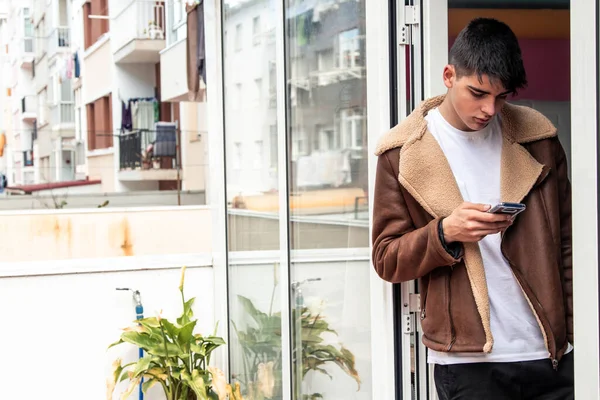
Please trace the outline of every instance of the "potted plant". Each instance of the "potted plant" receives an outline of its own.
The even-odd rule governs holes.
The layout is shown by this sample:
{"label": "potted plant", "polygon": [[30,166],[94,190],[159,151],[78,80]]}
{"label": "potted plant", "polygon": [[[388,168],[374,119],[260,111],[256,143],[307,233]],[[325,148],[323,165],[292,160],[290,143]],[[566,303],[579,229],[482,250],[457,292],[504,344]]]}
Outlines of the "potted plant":
{"label": "potted plant", "polygon": [[193,316],[192,308],[195,298],[185,301],[184,292],[185,266],[181,274],[180,290],[182,301],[182,315],[173,322],[161,316],[136,320],[133,325],[125,329],[119,340],[111,345],[111,347],[124,343],[129,343],[144,350],[145,356],[137,361],[126,365],[121,365],[121,360],[117,359],[113,364],[113,371],[107,382],[108,398],[112,398],[117,382],[128,379],[130,385],[120,398],[125,399],[141,384],[143,392],[156,385],[161,385],[167,400],[243,400],[239,384],[232,386],[228,384],[222,371],[210,365],[211,353],[225,343],[223,339],[214,335],[204,336],[194,332],[197,321]]}
{"label": "potted plant", "polygon": [[155,21],[154,20],[150,20],[148,24],[148,36],[152,39],[163,39],[163,32],[159,25],[155,23]]}
{"label": "potted plant", "polygon": [[153,145],[149,144],[145,150],[142,150],[141,155],[141,161],[142,169],[150,169],[152,163]]}
{"label": "potted plant", "polygon": [[[238,329],[237,325],[231,321],[242,349],[243,373],[239,373],[234,376],[243,384],[243,393],[247,400],[283,399],[281,383],[281,313],[272,310],[277,284],[276,278],[271,298],[271,307],[267,313],[257,309],[251,300],[243,296],[237,296],[246,314],[251,320],[245,330]],[[331,328],[319,307],[309,307],[300,305],[291,310],[291,318],[294,323],[293,332],[293,362],[292,371],[297,380],[295,387],[295,398],[301,400],[312,400],[324,398],[320,393],[305,394],[301,392],[301,383],[309,373],[322,373],[333,379],[327,369],[331,367],[338,367],[357,383],[359,391],[361,381],[355,366],[355,357],[352,352],[336,340],[337,332]],[[301,335],[297,334],[301,329]]]}
{"label": "potted plant", "polygon": [[154,169],[160,169],[161,167],[161,161],[160,157],[156,157],[152,159],[152,164]]}

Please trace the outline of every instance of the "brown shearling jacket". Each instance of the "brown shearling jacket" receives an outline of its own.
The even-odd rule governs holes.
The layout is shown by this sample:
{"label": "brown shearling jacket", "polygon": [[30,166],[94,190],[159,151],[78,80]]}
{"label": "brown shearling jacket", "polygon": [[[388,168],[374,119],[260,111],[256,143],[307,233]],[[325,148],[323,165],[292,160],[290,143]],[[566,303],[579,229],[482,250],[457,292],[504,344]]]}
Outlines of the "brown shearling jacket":
{"label": "brown shearling jacket", "polygon": [[[376,150],[378,161],[375,186],[373,220],[373,262],[375,270],[382,279],[395,283],[420,279],[421,319],[424,345],[437,351],[456,352],[492,352],[493,338],[490,326],[490,307],[483,263],[477,243],[464,243],[458,259],[453,258],[444,248],[439,238],[438,223],[464,201],[447,161],[436,140],[428,130],[424,117],[429,110],[440,105],[444,96],[426,100],[408,117],[383,137]],[[571,191],[565,153],[557,138],[556,129],[542,114],[529,108],[507,104],[501,110],[503,142],[501,160],[501,201],[526,203],[527,208],[503,234],[501,247],[538,321],[545,339],[549,355],[555,367],[573,339],[571,228]]]}

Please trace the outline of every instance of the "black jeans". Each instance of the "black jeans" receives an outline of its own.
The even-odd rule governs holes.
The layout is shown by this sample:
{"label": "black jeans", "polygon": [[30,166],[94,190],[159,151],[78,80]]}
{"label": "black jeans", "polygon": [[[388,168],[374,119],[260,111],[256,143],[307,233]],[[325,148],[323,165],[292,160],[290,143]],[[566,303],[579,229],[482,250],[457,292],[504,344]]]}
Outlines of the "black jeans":
{"label": "black jeans", "polygon": [[574,398],[574,375],[573,350],[562,358],[557,371],[553,369],[550,359],[522,362],[498,363],[481,363],[442,365],[434,365],[434,376],[437,390],[440,400],[476,400],[480,399],[493,400],[566,400]]}

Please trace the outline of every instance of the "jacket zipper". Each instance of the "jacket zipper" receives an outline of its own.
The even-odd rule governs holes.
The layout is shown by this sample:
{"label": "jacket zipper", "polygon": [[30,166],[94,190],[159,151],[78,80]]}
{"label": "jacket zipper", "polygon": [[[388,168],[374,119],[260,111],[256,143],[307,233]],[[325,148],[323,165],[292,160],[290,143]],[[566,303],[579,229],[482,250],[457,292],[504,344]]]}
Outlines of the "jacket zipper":
{"label": "jacket zipper", "polygon": [[[548,352],[549,358],[551,360],[553,369],[556,371],[558,370],[559,361],[557,359],[552,353],[550,349],[550,337],[544,328],[539,315],[535,309],[531,300],[523,288],[523,286],[519,277],[515,272],[513,265],[510,259],[506,256],[503,245],[504,241],[503,240],[506,233],[510,227],[510,225],[501,235],[501,252],[504,257],[507,261],[516,280],[520,287],[522,292],[526,299],[533,313],[545,339],[545,346]],[[541,309],[541,305],[538,300],[538,305]]]}
{"label": "jacket zipper", "polygon": [[451,313],[451,293],[450,291],[451,287],[450,283],[451,275],[453,271],[451,267],[449,272],[446,276],[446,293],[448,300],[448,317],[450,326],[451,340],[447,348],[447,351],[450,351],[454,344],[456,340],[455,330]]}

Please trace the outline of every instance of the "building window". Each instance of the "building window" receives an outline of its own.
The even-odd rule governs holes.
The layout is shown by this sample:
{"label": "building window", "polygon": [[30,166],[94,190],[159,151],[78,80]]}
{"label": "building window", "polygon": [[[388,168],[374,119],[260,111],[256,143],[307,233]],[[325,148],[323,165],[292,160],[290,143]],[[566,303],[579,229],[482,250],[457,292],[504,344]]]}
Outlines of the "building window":
{"label": "building window", "polygon": [[42,127],[48,123],[47,108],[48,99],[47,98],[47,88],[43,88],[38,94],[38,114],[39,126]]}
{"label": "building window", "polygon": [[112,98],[111,94],[100,98],[93,102],[86,105],[87,117],[88,139],[88,150],[93,150],[109,148],[113,147],[112,106],[111,108]]}
{"label": "building window", "polygon": [[254,142],[254,161],[253,165],[254,169],[258,169],[262,168],[263,150],[263,142],[262,140],[258,140]]}
{"label": "building window", "polygon": [[108,4],[108,0],[92,0],[83,4],[83,14],[84,22],[83,20],[84,32],[84,44],[86,49],[92,45],[103,35],[109,31],[109,23],[108,19],[95,19],[90,18],[90,15],[95,15],[107,16],[109,15]]}
{"label": "building window", "polygon": [[46,53],[46,36],[45,19],[41,18],[39,22],[36,26],[34,36],[35,34],[35,42],[36,58],[38,61],[43,58]]}
{"label": "building window", "polygon": [[239,83],[235,85],[235,89],[234,98],[232,99],[233,103],[233,109],[236,110],[240,110],[242,105],[243,91],[242,85],[243,84]]}
{"label": "building window", "polygon": [[294,132],[292,143],[292,160],[297,160],[300,156],[308,155],[308,146],[306,133],[303,128],[297,127]]}
{"label": "building window", "polygon": [[261,42],[261,35],[262,31],[261,26],[261,21],[260,16],[256,16],[253,20],[253,45],[256,46],[260,44]]}
{"label": "building window", "polygon": [[314,150],[327,151],[334,150],[339,147],[335,136],[335,129],[331,126],[326,126],[318,125],[316,128],[316,134],[314,140]]}
{"label": "building window", "polygon": [[242,24],[238,24],[236,25],[235,34],[235,51],[241,51],[243,46],[243,28]]}
{"label": "building window", "polygon": [[237,170],[241,169],[243,153],[242,150],[242,143],[237,142],[234,145],[233,165],[233,169]]}
{"label": "building window", "polygon": [[339,116],[341,137],[342,139],[342,145],[344,149],[351,149],[358,150],[363,148],[364,139],[363,136],[365,120],[363,110],[358,108],[354,108],[350,109],[344,109],[340,111]]}
{"label": "building window", "polygon": [[186,37],[187,33],[186,25],[187,21],[186,1],[176,1],[174,2],[168,2],[170,9],[171,27],[171,32],[167,39],[168,41],[168,46]]}
{"label": "building window", "polygon": [[24,45],[24,52],[28,53],[32,53],[34,50],[33,46],[34,44],[34,28],[32,19],[30,15],[30,8],[23,8],[24,30],[24,35],[23,41],[24,39],[23,47]]}
{"label": "building window", "polygon": [[317,52],[317,70],[320,72],[325,72],[330,71],[334,68],[334,64],[333,49],[328,49],[321,51]]}
{"label": "building window", "polygon": [[271,125],[270,128],[270,167],[277,169],[278,165],[278,138],[277,125]]}
{"label": "building window", "polygon": [[338,66],[341,68],[352,68],[362,66],[362,62],[360,54],[360,50],[359,29],[352,29],[339,34],[338,39]]}
{"label": "building window", "polygon": [[258,101],[261,99],[262,95],[262,82],[263,82],[261,78],[259,78],[254,80],[254,88],[253,99],[254,101]]}

